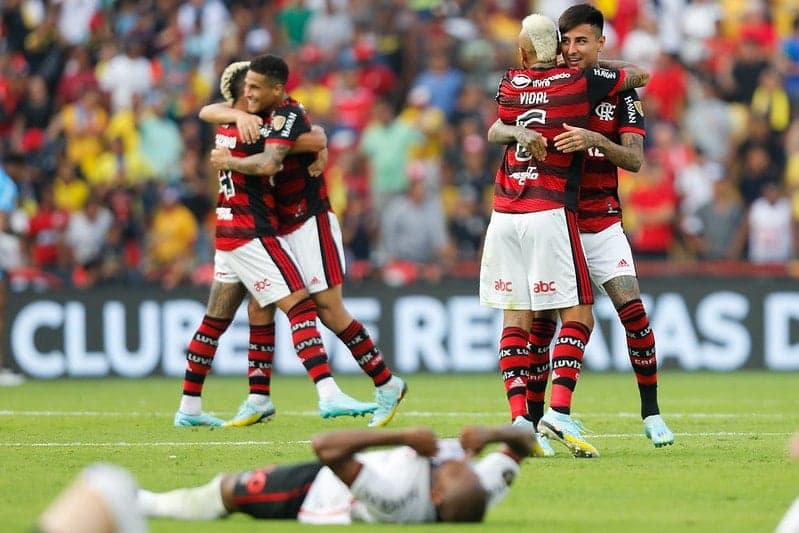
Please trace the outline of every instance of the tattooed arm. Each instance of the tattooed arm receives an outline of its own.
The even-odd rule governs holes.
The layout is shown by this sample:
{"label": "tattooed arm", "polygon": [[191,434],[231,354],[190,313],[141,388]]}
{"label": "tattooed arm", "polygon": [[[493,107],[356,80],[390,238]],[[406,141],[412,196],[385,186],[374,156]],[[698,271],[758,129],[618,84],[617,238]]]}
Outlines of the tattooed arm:
{"label": "tattooed arm", "polygon": [[487,139],[490,143],[497,144],[510,144],[515,142],[524,147],[538,161],[544,160],[546,156],[547,139],[539,133],[522,126],[505,124],[499,119],[491,125],[487,135]]}
{"label": "tattooed arm", "polygon": [[248,175],[257,175],[272,176],[281,170],[283,160],[290,150],[291,146],[280,143],[266,143],[263,152],[245,157],[241,158],[232,156],[229,149],[225,148],[215,148],[211,153],[210,163],[217,170],[229,170]]}
{"label": "tattooed arm", "polygon": [[617,90],[622,91],[628,89],[643,87],[648,83],[650,76],[648,71],[633,64],[628,62],[615,60],[600,60],[598,65],[602,68],[607,68],[620,70],[624,70],[626,74],[625,79],[621,87]]}
{"label": "tattooed arm", "polygon": [[632,172],[638,172],[643,159],[643,136],[635,133],[621,133],[621,144],[616,144],[601,133],[564,124],[565,132],[558,135],[554,138],[555,148],[564,153],[584,151],[590,148],[596,148],[605,156],[607,160],[616,166]]}

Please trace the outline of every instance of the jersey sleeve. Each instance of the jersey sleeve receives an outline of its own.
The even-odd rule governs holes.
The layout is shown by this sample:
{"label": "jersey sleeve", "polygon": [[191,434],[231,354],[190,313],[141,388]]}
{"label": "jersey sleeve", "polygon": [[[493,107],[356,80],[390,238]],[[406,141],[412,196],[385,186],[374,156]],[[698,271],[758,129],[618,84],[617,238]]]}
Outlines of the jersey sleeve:
{"label": "jersey sleeve", "polygon": [[592,108],[608,95],[613,95],[617,93],[623,82],[626,77],[625,71],[621,70],[594,67],[589,68],[584,71],[586,77],[589,101]]}
{"label": "jersey sleeve", "polygon": [[515,124],[516,116],[516,112],[507,105],[512,101],[513,95],[513,90],[512,81],[514,74],[514,70],[508,70],[503,77],[499,84],[495,98],[498,105],[498,118],[505,124]]}
{"label": "jersey sleeve", "polygon": [[520,467],[518,463],[507,455],[501,452],[494,452],[487,455],[474,464],[474,468],[483,486],[486,490],[488,494],[488,502],[487,507],[490,508],[502,501],[509,491],[513,481],[520,471]]}
{"label": "jersey sleeve", "polygon": [[310,124],[301,108],[293,105],[287,105],[276,108],[272,116],[269,130],[265,138],[265,143],[277,143],[294,144],[299,136],[311,130]]}
{"label": "jersey sleeve", "polygon": [[633,133],[645,136],[645,126],[643,110],[640,98],[635,89],[629,89],[619,93],[619,104],[616,109],[618,115],[618,127],[619,133]]}

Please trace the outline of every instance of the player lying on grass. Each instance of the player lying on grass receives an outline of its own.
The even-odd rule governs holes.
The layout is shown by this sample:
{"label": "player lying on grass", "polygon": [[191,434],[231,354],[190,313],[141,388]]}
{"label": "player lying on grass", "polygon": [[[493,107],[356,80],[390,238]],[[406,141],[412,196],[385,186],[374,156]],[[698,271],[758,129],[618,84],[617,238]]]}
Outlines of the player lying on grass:
{"label": "player lying on grass", "polygon": [[[312,439],[312,446],[319,461],[288,465],[271,466],[237,474],[220,474],[204,486],[157,493],[141,490],[139,494],[139,508],[145,516],[173,518],[187,520],[212,520],[238,511],[262,519],[297,519],[303,523],[326,524],[346,524],[355,521],[391,523],[452,522],[480,522],[487,509],[497,503],[507,494],[510,484],[518,473],[520,461],[531,454],[530,432],[508,425],[496,427],[466,426],[458,439],[438,439],[432,430],[425,428],[409,428],[391,431],[344,430],[322,434]],[[475,457],[488,443],[502,443],[501,448],[476,461]],[[389,449],[358,453],[376,446],[395,446]]]}
{"label": "player lying on grass", "polygon": [[[205,485],[159,493],[137,489],[131,474],[115,465],[92,465],[56,498],[39,519],[37,530],[43,533],[139,533],[147,530],[143,517],[162,517],[186,520],[213,520],[238,511],[258,518],[293,519],[314,524],[349,523],[356,521],[392,523],[449,522],[480,522],[484,517],[485,511],[503,499],[520,469],[519,463],[531,453],[532,442],[529,433],[519,428],[508,425],[499,427],[466,426],[458,439],[438,439],[432,430],[425,428],[408,428],[396,430],[342,430],[318,435],[311,442],[319,461],[269,467],[236,474],[221,474]],[[501,447],[479,459],[475,457],[490,443],[500,443]],[[361,453],[365,448],[394,446],[388,449]]]}

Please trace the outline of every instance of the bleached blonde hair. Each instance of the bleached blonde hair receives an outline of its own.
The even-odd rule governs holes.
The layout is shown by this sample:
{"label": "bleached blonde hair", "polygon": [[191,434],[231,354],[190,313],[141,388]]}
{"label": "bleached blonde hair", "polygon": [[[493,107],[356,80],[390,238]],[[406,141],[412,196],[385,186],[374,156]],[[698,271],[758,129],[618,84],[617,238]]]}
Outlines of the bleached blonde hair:
{"label": "bleached blonde hair", "polygon": [[522,28],[530,40],[533,47],[536,53],[537,61],[543,63],[554,61],[556,57],[558,49],[558,31],[554,21],[544,15],[538,14],[531,14],[524,18],[522,22]]}
{"label": "bleached blonde hair", "polygon": [[250,61],[240,61],[229,64],[224,70],[220,78],[220,93],[226,101],[232,104],[235,100],[233,83],[241,72],[247,70],[250,65]]}

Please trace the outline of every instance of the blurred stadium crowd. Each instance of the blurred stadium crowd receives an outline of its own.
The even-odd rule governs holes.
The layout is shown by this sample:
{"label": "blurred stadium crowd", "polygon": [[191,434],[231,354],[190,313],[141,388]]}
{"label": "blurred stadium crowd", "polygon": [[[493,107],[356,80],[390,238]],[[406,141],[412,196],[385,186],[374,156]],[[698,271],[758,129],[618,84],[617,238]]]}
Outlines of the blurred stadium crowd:
{"label": "blurred stadium crowd", "polygon": [[[501,151],[485,142],[487,127],[496,119],[494,95],[503,70],[518,63],[516,43],[521,17],[537,10],[555,19],[573,2],[549,0],[3,0],[0,37],[0,165],[20,187],[20,207],[12,218],[13,231],[0,235],[0,264],[8,270],[12,288],[86,286],[108,282],[159,283],[166,287],[211,281],[216,177],[206,164],[214,130],[197,119],[200,106],[220,99],[216,82],[223,68],[232,61],[267,52],[285,57],[292,71],[287,91],[305,105],[313,122],[327,129],[330,157],[326,175],[335,210],[342,219],[350,279],[378,276],[391,283],[477,273],[482,238],[490,215],[491,186]],[[651,69],[651,81],[642,93],[647,124],[646,161],[638,174],[622,174],[620,180],[625,226],[638,259],[673,261],[743,261],[787,265],[797,257],[799,210],[799,9],[791,0],[596,0],[606,17],[604,58],[626,60]]]}

